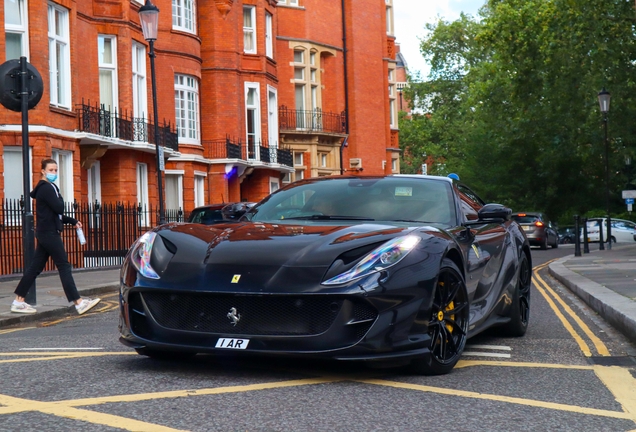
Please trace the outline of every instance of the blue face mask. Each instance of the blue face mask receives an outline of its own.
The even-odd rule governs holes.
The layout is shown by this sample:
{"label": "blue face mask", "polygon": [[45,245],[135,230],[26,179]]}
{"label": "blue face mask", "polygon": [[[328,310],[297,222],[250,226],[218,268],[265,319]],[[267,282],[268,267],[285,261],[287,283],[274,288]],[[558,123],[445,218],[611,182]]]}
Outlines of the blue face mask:
{"label": "blue face mask", "polygon": [[46,176],[47,180],[51,182],[55,182],[57,180],[58,176],[57,174],[47,173]]}

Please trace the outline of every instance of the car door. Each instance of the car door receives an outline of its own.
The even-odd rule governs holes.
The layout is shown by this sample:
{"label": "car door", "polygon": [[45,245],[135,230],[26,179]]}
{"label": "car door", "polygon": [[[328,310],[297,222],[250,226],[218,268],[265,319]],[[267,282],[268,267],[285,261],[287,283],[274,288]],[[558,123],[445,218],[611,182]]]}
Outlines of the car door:
{"label": "car door", "polygon": [[[502,285],[499,279],[505,272],[501,271],[502,261],[505,253],[509,252],[510,240],[507,236],[507,231],[501,222],[491,222],[480,224],[471,224],[472,242],[467,252],[467,269],[466,282],[471,303],[470,318],[471,326],[478,323],[481,318],[487,315],[491,309],[501,296]],[[484,202],[466,186],[458,184],[462,209],[467,220],[477,220],[477,210],[483,206]]]}

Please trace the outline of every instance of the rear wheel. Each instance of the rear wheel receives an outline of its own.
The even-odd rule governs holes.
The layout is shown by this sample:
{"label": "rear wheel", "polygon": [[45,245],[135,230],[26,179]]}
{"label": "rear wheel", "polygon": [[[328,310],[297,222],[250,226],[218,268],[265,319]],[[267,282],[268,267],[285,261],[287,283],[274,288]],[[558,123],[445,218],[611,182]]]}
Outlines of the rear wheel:
{"label": "rear wheel", "polygon": [[519,264],[519,270],[517,283],[510,310],[510,321],[506,326],[501,329],[503,334],[507,336],[518,337],[525,336],[529,322],[530,302],[531,270],[526,255],[522,252]]}
{"label": "rear wheel", "polygon": [[439,273],[431,307],[428,331],[430,338],[430,355],[424,358],[414,360],[411,365],[415,372],[426,375],[439,375],[449,373],[458,361],[464,349],[467,337],[469,318],[469,308],[467,292],[464,278],[454,262],[449,259],[444,259]]}
{"label": "rear wheel", "polygon": [[548,246],[548,238],[549,237],[545,236],[540,246],[541,250],[547,250]]}

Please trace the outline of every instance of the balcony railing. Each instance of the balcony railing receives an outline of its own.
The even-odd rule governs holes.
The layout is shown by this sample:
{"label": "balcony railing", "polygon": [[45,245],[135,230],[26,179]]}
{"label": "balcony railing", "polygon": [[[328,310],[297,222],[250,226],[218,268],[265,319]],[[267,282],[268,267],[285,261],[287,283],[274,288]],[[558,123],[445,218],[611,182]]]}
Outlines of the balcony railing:
{"label": "balcony railing", "polygon": [[285,106],[279,107],[279,120],[280,130],[288,130],[310,132],[316,132],[346,134],[346,113],[344,111],[339,114],[330,112],[325,112],[318,108],[311,110],[301,110],[289,109]]}
{"label": "balcony railing", "polygon": [[202,144],[207,150],[207,157],[210,159],[240,159],[248,161],[258,161],[266,163],[276,163],[292,167],[292,155],[290,150],[267,145],[267,143],[255,142],[251,140],[247,144],[240,141],[234,141],[229,138],[218,140],[203,141]]}
{"label": "balcony railing", "polygon": [[[111,111],[103,105],[99,106],[93,106],[83,103],[77,105],[77,109],[79,120],[79,131],[91,133],[106,137],[116,138],[124,140],[145,142],[155,144],[156,142],[154,124],[143,118],[130,117],[116,110]],[[174,151],[178,151],[178,137],[174,128],[168,123],[164,122],[163,126],[159,125],[159,144]]]}

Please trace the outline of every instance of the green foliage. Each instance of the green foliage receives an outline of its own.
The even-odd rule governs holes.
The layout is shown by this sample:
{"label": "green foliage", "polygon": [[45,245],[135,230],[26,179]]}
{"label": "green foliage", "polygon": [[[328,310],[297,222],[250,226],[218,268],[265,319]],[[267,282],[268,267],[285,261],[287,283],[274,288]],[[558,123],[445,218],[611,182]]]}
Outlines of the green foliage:
{"label": "green foliage", "polygon": [[573,214],[605,213],[605,148],[603,118],[598,106],[597,93],[604,87],[613,94],[608,121],[611,213],[626,210],[620,194],[628,180],[624,170],[624,155],[636,153],[636,128],[632,119],[636,117],[636,51],[635,36],[636,14],[632,0],[489,0],[481,10],[479,22],[463,15],[457,21],[428,24],[429,34],[421,43],[421,53],[431,65],[431,74],[424,80],[413,79],[406,96],[414,102],[415,116],[399,118],[404,171],[420,169],[424,154],[433,162],[429,174],[456,172],[487,201],[500,202],[518,210],[541,210],[560,220],[573,220]]}

